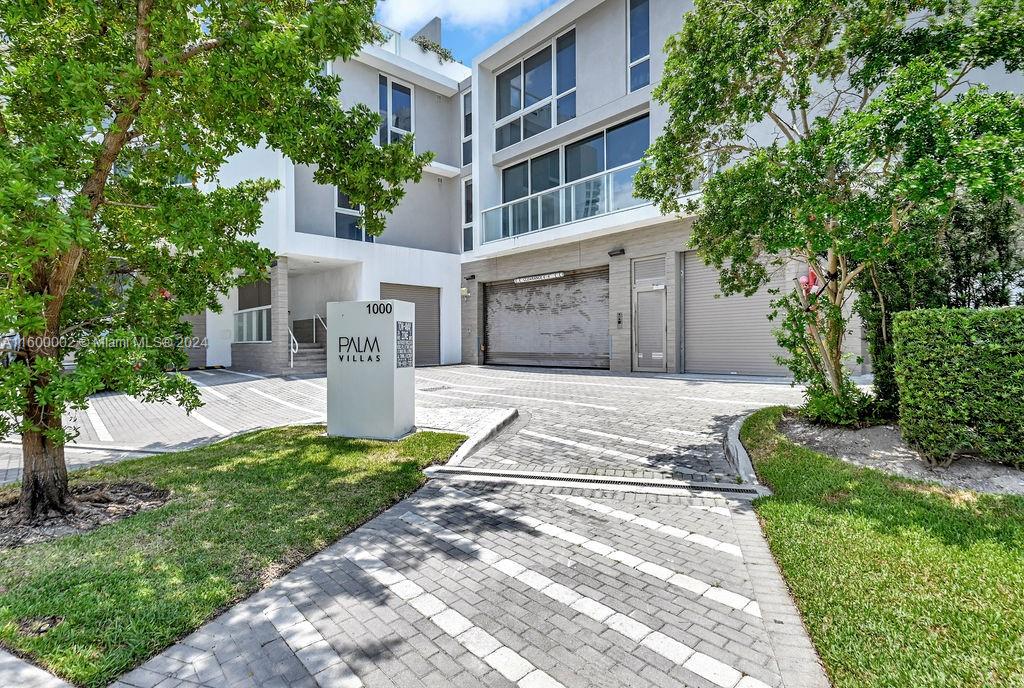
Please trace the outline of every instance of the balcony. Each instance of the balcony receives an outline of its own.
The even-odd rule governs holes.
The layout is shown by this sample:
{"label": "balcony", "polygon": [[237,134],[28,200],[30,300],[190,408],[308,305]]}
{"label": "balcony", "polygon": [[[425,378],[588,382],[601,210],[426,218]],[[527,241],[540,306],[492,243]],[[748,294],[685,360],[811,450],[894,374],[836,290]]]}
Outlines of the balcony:
{"label": "balcony", "polygon": [[378,46],[386,51],[398,55],[402,55],[402,37],[401,33],[382,24],[375,22],[377,27],[382,33],[384,37],[383,42]]}
{"label": "balcony", "polygon": [[637,198],[633,195],[634,177],[641,164],[637,162],[509,202],[483,211],[483,244],[535,232],[640,206],[650,204],[649,200]]}

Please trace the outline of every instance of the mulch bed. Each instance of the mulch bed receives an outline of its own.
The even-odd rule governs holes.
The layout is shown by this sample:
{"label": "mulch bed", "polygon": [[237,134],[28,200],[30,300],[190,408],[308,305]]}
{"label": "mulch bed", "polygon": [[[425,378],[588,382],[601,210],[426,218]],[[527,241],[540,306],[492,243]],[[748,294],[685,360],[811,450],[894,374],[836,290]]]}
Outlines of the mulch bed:
{"label": "mulch bed", "polygon": [[74,484],[70,487],[75,506],[74,512],[67,514],[52,514],[35,523],[20,523],[16,495],[0,504],[0,551],[88,532],[100,526],[118,521],[140,512],[156,508],[166,503],[170,496],[170,492],[140,482],[120,482],[116,483],[92,483]]}
{"label": "mulch bed", "polygon": [[902,440],[898,426],[891,425],[874,426],[856,429],[819,426],[789,413],[779,425],[779,430],[795,443],[855,465],[877,469],[893,475],[937,482],[955,489],[965,489],[988,493],[1024,495],[1024,469],[969,457],[958,457],[948,466],[934,466]]}

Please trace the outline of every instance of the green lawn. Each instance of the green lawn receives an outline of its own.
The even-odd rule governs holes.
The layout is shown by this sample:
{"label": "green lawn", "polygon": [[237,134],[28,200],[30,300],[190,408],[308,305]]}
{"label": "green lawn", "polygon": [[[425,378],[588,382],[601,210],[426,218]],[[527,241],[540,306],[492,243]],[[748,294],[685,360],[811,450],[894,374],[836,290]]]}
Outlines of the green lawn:
{"label": "green lawn", "polygon": [[1024,686],[1024,498],[984,495],[949,490],[935,485],[891,477],[876,471],[857,468],[790,443],[776,429],[784,409],[774,408],[759,411],[744,424],[741,435],[762,481],[770,486],[775,495],[755,502],[770,544],[835,687]]}
{"label": "green lawn", "polygon": [[[71,681],[88,686],[101,686],[202,624],[226,606],[241,599],[410,493],[424,482],[423,467],[447,459],[465,438],[454,434],[419,433],[395,443],[325,438],[322,428],[294,427],[257,432],[197,450],[136,460],[74,474],[73,481],[136,480],[172,490],[171,500],[163,506],[79,536],[0,553],[0,644],[25,655]],[[16,629],[18,619],[59,616],[64,622],[40,638],[24,637]]]}

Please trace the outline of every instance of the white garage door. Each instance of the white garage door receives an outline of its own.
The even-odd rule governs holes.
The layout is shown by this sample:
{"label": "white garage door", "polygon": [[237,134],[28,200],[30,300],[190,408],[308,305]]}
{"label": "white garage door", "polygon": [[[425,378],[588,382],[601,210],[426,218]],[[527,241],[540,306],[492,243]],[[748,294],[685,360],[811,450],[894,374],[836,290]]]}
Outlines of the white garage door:
{"label": "white garage door", "polygon": [[408,285],[380,283],[380,296],[381,300],[392,299],[415,303],[415,363],[416,367],[436,365],[440,365],[440,292],[438,288]]}
{"label": "white garage door", "polygon": [[568,274],[558,278],[517,284],[513,282],[485,284],[485,363],[496,364],[602,368],[609,367],[609,300],[608,273],[606,268],[601,270]]}
{"label": "white garage door", "polygon": [[[751,297],[739,295],[715,298],[720,293],[717,270],[705,265],[693,250],[684,253],[683,268],[683,359],[685,371],[695,373],[728,373],[758,375],[784,375],[789,373],[776,363],[774,357],[785,353],[778,345],[772,333],[776,325],[767,319],[772,298],[765,289]],[[785,288],[784,277],[780,276],[771,286]]]}

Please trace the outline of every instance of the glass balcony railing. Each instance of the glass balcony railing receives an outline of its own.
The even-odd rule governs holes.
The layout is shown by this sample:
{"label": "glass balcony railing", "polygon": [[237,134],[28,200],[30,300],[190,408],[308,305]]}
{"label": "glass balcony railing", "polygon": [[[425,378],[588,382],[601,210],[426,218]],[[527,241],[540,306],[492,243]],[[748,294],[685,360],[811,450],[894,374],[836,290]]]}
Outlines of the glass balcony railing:
{"label": "glass balcony railing", "polygon": [[521,235],[650,203],[633,195],[633,179],[641,164],[637,162],[494,207],[483,212],[483,243],[490,242]]}
{"label": "glass balcony railing", "polygon": [[377,27],[382,33],[384,37],[383,42],[378,46],[396,55],[401,55],[401,48],[402,38],[401,33],[382,24],[376,23]]}

